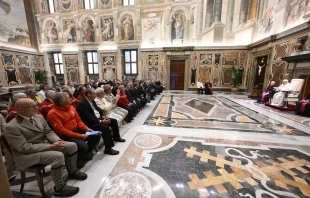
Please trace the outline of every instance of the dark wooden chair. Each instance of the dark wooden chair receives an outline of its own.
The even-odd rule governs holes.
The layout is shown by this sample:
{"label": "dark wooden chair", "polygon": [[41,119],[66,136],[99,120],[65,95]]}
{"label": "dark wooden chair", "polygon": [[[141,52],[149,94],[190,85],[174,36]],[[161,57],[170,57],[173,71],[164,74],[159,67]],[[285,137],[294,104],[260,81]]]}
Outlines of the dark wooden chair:
{"label": "dark wooden chair", "polygon": [[[21,178],[21,183],[20,192],[22,192],[24,187],[26,176],[26,172],[28,172],[35,173],[38,184],[42,197],[46,197],[46,194],[44,189],[43,180],[45,172],[45,167],[48,165],[37,164],[35,165],[22,170],[20,170]],[[2,142],[11,155],[13,156],[13,154],[11,148],[6,140],[4,136],[2,136]]]}

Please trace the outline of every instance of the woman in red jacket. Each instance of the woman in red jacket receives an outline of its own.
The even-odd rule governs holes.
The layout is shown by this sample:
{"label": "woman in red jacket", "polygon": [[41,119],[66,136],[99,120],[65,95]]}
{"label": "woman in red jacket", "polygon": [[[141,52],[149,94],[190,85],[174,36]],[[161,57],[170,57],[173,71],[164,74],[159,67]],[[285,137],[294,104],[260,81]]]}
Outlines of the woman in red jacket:
{"label": "woman in red jacket", "polygon": [[120,91],[120,97],[117,103],[118,106],[127,110],[128,112],[126,121],[129,123],[130,123],[132,119],[133,120],[134,115],[137,113],[138,109],[131,103],[130,102],[128,99],[126,94],[125,93],[125,89],[123,85],[121,85],[118,87]]}

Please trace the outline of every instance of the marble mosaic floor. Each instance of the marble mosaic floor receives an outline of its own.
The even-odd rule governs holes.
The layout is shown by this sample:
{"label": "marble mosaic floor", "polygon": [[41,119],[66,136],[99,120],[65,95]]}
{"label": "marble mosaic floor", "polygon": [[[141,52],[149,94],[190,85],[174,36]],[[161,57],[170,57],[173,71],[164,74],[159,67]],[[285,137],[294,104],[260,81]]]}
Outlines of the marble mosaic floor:
{"label": "marble mosaic floor", "polygon": [[[253,100],[248,100],[244,94],[234,95],[227,93],[217,93],[213,96],[198,95],[194,92],[176,91],[166,91],[145,107],[138,115],[133,122],[120,128],[122,136],[126,139],[126,143],[117,143],[115,148],[121,152],[119,156],[105,156],[101,149],[95,156],[82,170],[87,172],[89,176],[86,181],[69,181],[69,183],[80,187],[80,192],[74,197],[83,198],[124,198],[140,197],[145,198],[172,198],[177,197],[184,198],[217,197],[310,197],[310,130],[309,119],[289,114],[283,114],[255,104]],[[11,185],[15,197],[39,197],[39,191],[32,175],[29,175],[23,193],[19,193],[18,177]],[[44,182],[48,197],[52,197],[53,183],[47,168]]]}

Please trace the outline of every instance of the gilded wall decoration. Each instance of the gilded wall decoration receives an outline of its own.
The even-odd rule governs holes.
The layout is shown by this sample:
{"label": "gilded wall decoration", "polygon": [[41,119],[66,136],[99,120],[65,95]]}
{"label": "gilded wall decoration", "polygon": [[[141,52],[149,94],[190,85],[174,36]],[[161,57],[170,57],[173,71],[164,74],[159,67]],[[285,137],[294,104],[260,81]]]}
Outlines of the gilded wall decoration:
{"label": "gilded wall decoration", "polygon": [[54,44],[58,43],[58,32],[56,24],[53,20],[49,20],[51,21],[47,21],[45,29],[46,29],[46,33],[47,39],[48,44]]}
{"label": "gilded wall decoration", "polygon": [[185,14],[183,10],[177,10],[176,12],[175,10],[171,17],[172,22],[171,25],[171,42],[174,42],[175,38],[177,40],[183,40],[185,28],[186,21],[186,17]]}
{"label": "gilded wall decoration", "polygon": [[14,58],[13,54],[10,54],[2,53],[2,56],[3,64],[7,66],[13,66],[14,64]]}
{"label": "gilded wall decoration", "polygon": [[286,65],[286,62],[282,61],[284,62],[276,62],[272,64],[272,66],[270,76],[270,81],[275,81],[275,85],[277,86],[281,85],[283,78],[284,69]]}
{"label": "gilded wall decoration", "polygon": [[115,36],[114,32],[114,28],[113,17],[111,16],[107,17],[102,17],[100,18],[101,24],[101,40],[104,41],[114,41],[114,36]]}
{"label": "gilded wall decoration", "polygon": [[65,63],[67,67],[78,67],[78,57],[76,56],[64,56],[65,60]]}
{"label": "gilded wall decoration", "polygon": [[239,55],[239,66],[245,67],[246,65],[247,57],[247,53],[245,52],[240,52]]}
{"label": "gilded wall decoration", "polygon": [[21,83],[21,84],[30,83],[31,85],[32,81],[32,78],[30,68],[19,68],[19,75]]}
{"label": "gilded wall decoration", "polygon": [[17,55],[16,57],[16,61],[18,66],[29,66],[29,61],[28,56]]}
{"label": "gilded wall decoration", "polygon": [[67,68],[67,72],[68,82],[73,82],[75,84],[79,84],[79,69],[77,68]]}
{"label": "gilded wall decoration", "polygon": [[135,38],[134,39],[135,32],[134,28],[133,19],[131,15],[127,14],[123,16],[121,20],[121,39],[124,43],[125,42],[129,40],[134,40]]}
{"label": "gilded wall decoration", "polygon": [[224,68],[226,67],[222,68],[222,83],[220,84],[225,85],[230,85],[231,83],[232,76],[232,72],[231,68]]}
{"label": "gilded wall decoration", "polygon": [[159,55],[155,54],[153,55],[148,55],[148,66],[157,66],[159,62],[158,58],[159,60]]}
{"label": "gilded wall decoration", "polygon": [[212,65],[212,54],[200,54],[199,63],[201,65]]}
{"label": "gilded wall decoration", "polygon": [[288,43],[281,43],[283,44],[279,44],[275,46],[274,52],[274,56],[273,60],[282,60],[280,59],[284,57],[287,56],[289,47]]}
{"label": "gilded wall decoration", "polygon": [[14,85],[18,84],[16,69],[14,68],[5,67],[4,69],[5,73],[5,78],[8,86],[9,85]]}
{"label": "gilded wall decoration", "polygon": [[201,67],[200,66],[199,71],[198,81],[201,81],[203,83],[207,82],[207,80],[208,80],[212,81],[211,68],[209,67]]}
{"label": "gilded wall decoration", "polygon": [[105,66],[114,66],[117,64],[115,63],[116,57],[114,56],[102,56],[103,64]]}
{"label": "gilded wall decoration", "polygon": [[218,65],[220,64],[221,54],[220,53],[216,53],[215,56],[215,63],[213,64]]}
{"label": "gilded wall decoration", "polygon": [[103,69],[104,73],[104,79],[107,80],[112,80],[116,79],[116,69],[114,68],[105,68]]}
{"label": "gilded wall decoration", "polygon": [[154,81],[158,79],[158,68],[149,68],[148,73],[148,80],[153,80]]}
{"label": "gilded wall decoration", "polygon": [[222,61],[222,65],[236,65],[238,60],[237,61],[238,56],[238,52],[224,52],[223,54]]}
{"label": "gilded wall decoration", "polygon": [[160,78],[159,78],[161,82],[161,83],[165,84],[165,80],[166,82],[165,78],[166,80],[165,75],[165,71],[164,67],[161,67],[160,72]]}
{"label": "gilded wall decoration", "polygon": [[142,75],[142,79],[148,79],[147,76],[147,74],[146,67],[143,67]]}
{"label": "gilded wall decoration", "polygon": [[75,21],[72,19],[67,20],[69,19],[65,20],[63,20],[63,39],[65,39],[65,42],[69,43],[73,43],[77,41],[76,29],[75,25]]}
{"label": "gilded wall decoration", "polygon": [[220,72],[218,67],[215,67],[213,71],[213,86],[214,86],[220,85],[220,78],[221,80],[220,76]]}
{"label": "gilded wall decoration", "polygon": [[53,55],[51,54],[46,55],[48,56],[48,62],[51,74],[51,75],[55,75],[55,69],[53,59]]}
{"label": "gilded wall decoration", "polygon": [[82,35],[82,40],[85,42],[95,42],[95,30],[94,23],[92,19],[88,17],[86,17],[82,22],[82,29],[81,27]]}
{"label": "gilded wall decoration", "polygon": [[32,66],[36,67],[40,67],[40,65],[41,59],[44,57],[36,56],[30,56],[30,62]]}

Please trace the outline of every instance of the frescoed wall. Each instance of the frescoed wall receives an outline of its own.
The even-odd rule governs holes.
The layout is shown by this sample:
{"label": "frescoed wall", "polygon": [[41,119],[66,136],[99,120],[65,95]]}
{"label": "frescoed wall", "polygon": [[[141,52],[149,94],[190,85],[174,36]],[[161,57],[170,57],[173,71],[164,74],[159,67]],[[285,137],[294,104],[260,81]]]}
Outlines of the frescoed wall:
{"label": "frescoed wall", "polygon": [[9,1],[5,0],[1,0],[0,3],[0,41],[3,42],[7,42],[13,44],[27,46],[31,46],[29,32],[27,24],[26,16],[25,11],[24,2],[20,0],[13,0]]}

